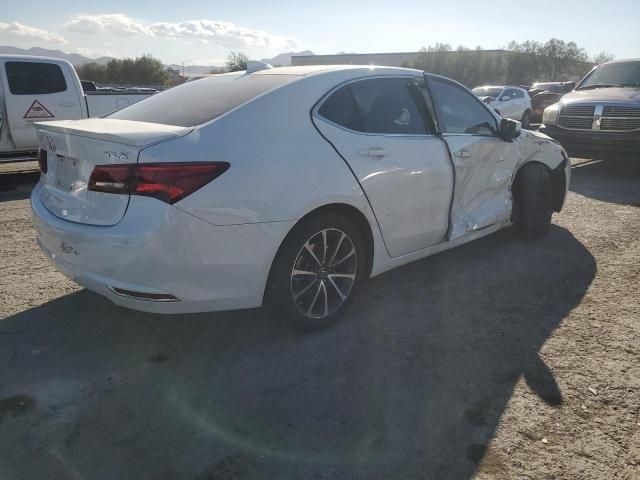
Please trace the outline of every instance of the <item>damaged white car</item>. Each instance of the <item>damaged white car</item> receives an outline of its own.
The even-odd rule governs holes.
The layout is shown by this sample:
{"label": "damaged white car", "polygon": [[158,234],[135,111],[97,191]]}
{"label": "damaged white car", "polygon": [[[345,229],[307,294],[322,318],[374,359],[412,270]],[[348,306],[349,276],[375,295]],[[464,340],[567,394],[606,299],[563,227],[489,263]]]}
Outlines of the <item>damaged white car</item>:
{"label": "damaged white car", "polygon": [[515,223],[527,236],[540,236],[549,229],[552,212],[561,210],[569,183],[570,163],[562,147],[544,135],[522,130],[517,122],[500,118],[465,87],[449,79],[411,69],[349,66],[315,66],[268,69],[217,76],[178,86],[100,119],[48,122],[39,125],[41,180],[32,193],[32,207],[39,245],[63,273],[75,281],[125,307],[159,313],[180,313],[256,307],[267,302],[298,325],[310,329],[326,326],[343,315],[363,279],[478,238]]}

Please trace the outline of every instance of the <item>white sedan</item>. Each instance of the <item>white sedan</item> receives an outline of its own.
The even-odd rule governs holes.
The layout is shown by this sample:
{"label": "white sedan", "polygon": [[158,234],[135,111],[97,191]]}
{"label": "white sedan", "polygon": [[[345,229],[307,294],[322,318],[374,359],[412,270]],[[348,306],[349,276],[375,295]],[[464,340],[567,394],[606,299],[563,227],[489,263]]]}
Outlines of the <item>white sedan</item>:
{"label": "white sedan", "polygon": [[159,313],[181,313],[257,307],[265,302],[304,329],[327,326],[344,313],[360,283],[369,277],[492,233],[513,223],[529,236],[540,236],[549,229],[552,212],[561,210],[569,183],[570,165],[563,148],[543,134],[521,130],[517,122],[500,118],[465,87],[452,80],[410,69],[350,66],[314,66],[267,69],[250,73],[242,72],[201,79],[163,92],[103,118],[39,123],[41,178],[30,198],[39,245],[60,271],[78,283],[124,307]]}

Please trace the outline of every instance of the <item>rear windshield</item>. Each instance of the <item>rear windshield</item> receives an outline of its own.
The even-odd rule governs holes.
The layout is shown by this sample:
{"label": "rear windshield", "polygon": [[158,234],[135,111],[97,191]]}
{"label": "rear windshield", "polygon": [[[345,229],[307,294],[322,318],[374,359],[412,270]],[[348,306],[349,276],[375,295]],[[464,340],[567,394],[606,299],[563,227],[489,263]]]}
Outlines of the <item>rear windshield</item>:
{"label": "rear windshield", "polygon": [[205,78],[186,83],[150,97],[113,113],[107,116],[110,118],[187,127],[200,125],[216,118],[245,102],[254,98],[262,93],[300,78],[293,75],[262,75],[227,75]]}

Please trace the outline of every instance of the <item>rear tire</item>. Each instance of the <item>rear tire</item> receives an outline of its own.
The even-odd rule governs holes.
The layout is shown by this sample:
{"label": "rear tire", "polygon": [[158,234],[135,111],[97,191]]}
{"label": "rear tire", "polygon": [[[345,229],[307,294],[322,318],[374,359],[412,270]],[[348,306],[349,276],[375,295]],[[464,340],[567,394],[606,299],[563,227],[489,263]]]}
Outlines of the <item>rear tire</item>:
{"label": "rear tire", "polygon": [[367,251],[360,231],[348,217],[340,213],[329,212],[315,215],[303,220],[292,230],[283,243],[274,261],[269,281],[268,302],[275,316],[285,319],[296,329],[308,332],[328,327],[338,321],[347,311],[359,285],[366,275]]}
{"label": "rear tire", "polygon": [[513,195],[513,202],[512,221],[521,232],[528,238],[539,238],[545,235],[550,229],[553,206],[553,199],[551,178],[547,167],[539,163],[531,163],[522,167],[518,173],[512,189]]}

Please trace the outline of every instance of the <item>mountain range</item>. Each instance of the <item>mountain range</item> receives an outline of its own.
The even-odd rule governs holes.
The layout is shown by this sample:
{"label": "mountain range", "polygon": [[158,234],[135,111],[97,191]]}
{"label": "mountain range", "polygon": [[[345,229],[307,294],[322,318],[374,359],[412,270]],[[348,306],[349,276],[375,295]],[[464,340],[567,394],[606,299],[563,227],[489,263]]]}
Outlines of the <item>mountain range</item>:
{"label": "mountain range", "polygon": [[[23,55],[45,56],[67,60],[74,65],[80,65],[93,62],[103,65],[107,63],[115,57],[106,56],[95,58],[90,58],[77,53],[66,53],[60,50],[54,50],[37,47],[26,49],[10,46],[0,46],[0,54]],[[279,54],[272,58],[267,58],[260,60],[275,66],[286,66],[291,65],[291,57],[295,55],[313,55],[313,52],[306,50],[299,52],[290,52]],[[190,66],[185,66],[185,73],[193,75],[196,74],[208,73],[214,69],[220,69],[224,67],[211,65],[207,66],[198,66],[194,65]],[[177,70],[182,71],[183,66],[176,64],[165,65]]]}

